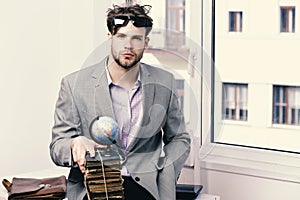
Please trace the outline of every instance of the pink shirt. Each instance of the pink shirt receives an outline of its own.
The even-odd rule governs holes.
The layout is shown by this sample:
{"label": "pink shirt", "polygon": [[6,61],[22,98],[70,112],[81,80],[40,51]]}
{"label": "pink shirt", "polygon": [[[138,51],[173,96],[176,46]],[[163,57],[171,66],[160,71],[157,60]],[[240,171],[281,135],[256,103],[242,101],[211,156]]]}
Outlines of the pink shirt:
{"label": "pink shirt", "polygon": [[[122,148],[125,149],[130,145],[133,140],[137,135],[140,127],[143,114],[142,101],[142,89],[141,85],[140,76],[138,76],[138,79],[132,89],[128,90],[120,86],[113,83],[109,74],[108,70],[106,69],[107,76],[113,108],[116,120],[118,124],[119,128],[119,133],[120,139],[122,143]],[[122,175],[128,176],[129,174],[124,166],[121,171]]]}

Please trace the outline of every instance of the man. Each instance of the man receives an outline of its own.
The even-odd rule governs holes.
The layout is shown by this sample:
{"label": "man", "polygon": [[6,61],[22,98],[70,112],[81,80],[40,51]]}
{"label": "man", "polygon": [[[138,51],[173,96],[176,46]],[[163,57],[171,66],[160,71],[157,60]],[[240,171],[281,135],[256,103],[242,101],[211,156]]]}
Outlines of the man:
{"label": "man", "polygon": [[117,121],[120,131],[120,137],[119,142],[127,155],[122,169],[123,185],[126,199],[132,200],[139,199],[175,199],[175,184],[190,150],[190,139],[185,127],[183,116],[175,90],[175,80],[172,74],[140,62],[149,41],[148,35],[152,27],[152,20],[148,15],[150,6],[141,6],[137,4],[123,7],[115,6],[108,11],[107,20],[108,34],[111,45],[111,52],[109,56],[99,63],[71,74],[63,78],[55,112],[55,122],[52,132],[52,141],[50,145],[51,156],[56,165],[71,167],[68,179],[67,199],[83,199],[86,194],[83,179],[85,156],[88,151],[94,157],[94,147],[105,147],[95,143],[90,137],[89,128],[91,121],[97,116],[108,116],[113,118]]}

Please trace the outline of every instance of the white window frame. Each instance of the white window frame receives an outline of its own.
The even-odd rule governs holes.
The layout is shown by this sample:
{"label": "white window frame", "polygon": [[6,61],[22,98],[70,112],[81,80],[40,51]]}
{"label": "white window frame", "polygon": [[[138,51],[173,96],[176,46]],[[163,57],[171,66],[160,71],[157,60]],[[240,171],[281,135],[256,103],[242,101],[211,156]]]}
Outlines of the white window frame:
{"label": "white window frame", "polygon": [[296,154],[288,152],[274,151],[268,149],[258,148],[250,148],[234,145],[229,145],[212,142],[214,129],[212,129],[214,121],[209,119],[213,119],[214,109],[214,96],[211,88],[220,84],[211,79],[214,72],[213,63],[211,59],[206,56],[211,53],[212,59],[214,56],[214,50],[213,52],[214,40],[211,38],[215,35],[213,22],[214,18],[213,14],[215,5],[219,2],[215,0],[202,0],[202,7],[203,17],[201,22],[204,30],[201,34],[202,39],[201,43],[203,47],[202,57],[204,58],[201,62],[203,73],[201,109],[202,114],[201,129],[201,146],[199,156],[200,163],[202,169],[211,170],[218,170],[258,177],[262,177],[291,182],[300,183],[300,154]]}
{"label": "white window frame", "polygon": [[[299,126],[300,124],[300,120],[298,116],[300,115],[300,87],[298,86],[275,85],[274,85],[273,88],[273,124],[277,124],[290,125]],[[279,90],[279,102],[276,102],[275,98],[277,97],[275,88],[277,87]],[[276,107],[279,107],[279,116],[276,115]],[[294,109],[294,114],[293,112]]]}
{"label": "white window frame", "polygon": [[[224,120],[232,120],[243,121],[247,121],[248,111],[247,105],[248,103],[248,98],[247,100],[248,94],[248,86],[247,84],[235,83],[230,83],[224,82],[223,85],[223,92],[222,96],[223,106],[222,111],[223,111],[222,115]],[[242,116],[240,113],[242,110]],[[228,111],[229,109],[228,114],[227,113],[227,109]],[[233,111],[233,113],[230,112]]]}

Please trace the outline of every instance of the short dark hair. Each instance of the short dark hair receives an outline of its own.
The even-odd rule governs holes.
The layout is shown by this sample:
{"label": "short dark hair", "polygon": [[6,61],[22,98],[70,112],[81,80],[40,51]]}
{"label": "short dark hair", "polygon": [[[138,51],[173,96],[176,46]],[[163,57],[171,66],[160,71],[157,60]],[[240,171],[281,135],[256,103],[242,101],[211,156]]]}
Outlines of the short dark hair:
{"label": "short dark hair", "polygon": [[[123,6],[113,5],[113,8],[109,8],[107,12],[107,27],[109,31],[112,35],[116,34],[120,27],[117,27],[113,25],[113,17],[115,16],[124,15],[128,15],[138,17],[144,17],[151,21],[151,22],[153,21],[151,17],[149,16],[148,15],[152,6],[150,5],[145,5],[133,4],[135,5],[131,5]],[[152,29],[152,23],[151,24],[151,25],[146,27],[146,36],[149,34]]]}

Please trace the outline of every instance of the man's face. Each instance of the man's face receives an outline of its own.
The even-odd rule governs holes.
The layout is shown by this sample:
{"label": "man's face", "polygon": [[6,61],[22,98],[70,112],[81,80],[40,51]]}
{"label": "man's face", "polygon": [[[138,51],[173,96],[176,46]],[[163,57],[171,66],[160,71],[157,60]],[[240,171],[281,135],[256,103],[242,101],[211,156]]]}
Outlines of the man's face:
{"label": "man's face", "polygon": [[145,36],[146,29],[143,27],[135,27],[132,23],[130,20],[127,25],[123,27],[120,28],[114,36],[110,35],[112,41],[111,46],[111,52],[114,59],[117,64],[125,69],[129,70],[130,69],[136,65],[141,59],[143,55],[144,51],[144,50],[148,45],[149,40],[150,39]]}

